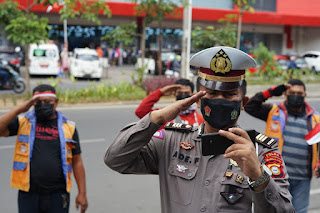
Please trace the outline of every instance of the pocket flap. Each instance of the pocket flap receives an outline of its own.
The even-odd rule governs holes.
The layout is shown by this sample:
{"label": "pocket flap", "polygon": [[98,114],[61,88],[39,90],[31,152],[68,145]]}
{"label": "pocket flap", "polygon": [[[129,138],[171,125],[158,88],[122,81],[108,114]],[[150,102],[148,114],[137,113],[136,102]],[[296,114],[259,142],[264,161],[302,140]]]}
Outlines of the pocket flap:
{"label": "pocket flap", "polygon": [[28,164],[24,162],[20,162],[14,161],[13,165],[13,169],[15,170],[19,170],[22,171],[26,169],[27,165]]}
{"label": "pocket flap", "polygon": [[183,178],[187,180],[190,180],[194,178],[197,172],[198,168],[197,166],[188,165],[180,164],[175,165],[171,164],[168,169],[169,174],[175,176],[177,176]]}

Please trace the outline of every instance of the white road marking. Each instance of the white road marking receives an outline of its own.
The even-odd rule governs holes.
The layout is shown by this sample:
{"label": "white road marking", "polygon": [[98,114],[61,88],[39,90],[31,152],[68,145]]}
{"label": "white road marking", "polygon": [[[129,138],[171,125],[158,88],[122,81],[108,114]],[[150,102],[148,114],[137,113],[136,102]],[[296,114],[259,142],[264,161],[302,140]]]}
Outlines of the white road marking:
{"label": "white road marking", "polygon": [[[80,144],[86,144],[91,143],[104,142],[106,141],[105,138],[97,138],[95,139],[88,139],[80,140]],[[0,146],[0,150],[3,149],[11,149],[15,148],[15,145],[2,145],[4,146]]]}

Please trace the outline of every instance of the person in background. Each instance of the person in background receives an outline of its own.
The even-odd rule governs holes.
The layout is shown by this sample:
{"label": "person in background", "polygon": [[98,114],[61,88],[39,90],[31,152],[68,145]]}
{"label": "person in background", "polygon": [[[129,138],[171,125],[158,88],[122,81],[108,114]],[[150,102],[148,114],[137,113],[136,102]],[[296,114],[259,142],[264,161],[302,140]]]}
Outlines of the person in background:
{"label": "person in background", "polygon": [[[12,168],[11,181],[11,187],[18,189],[18,207],[19,213],[38,213],[42,212],[59,213],[65,213],[69,212],[71,181],[72,170],[79,190],[75,200],[77,209],[84,213],[88,207],[88,203],[86,193],[85,172],[81,156],[80,142],[75,123],[69,120],[60,112],[56,110],[59,101],[55,93],[55,89],[49,85],[42,84],[34,88],[32,98],[23,104],[0,116],[0,136],[5,137],[17,135]],[[30,107],[35,108],[29,111]],[[19,115],[26,112],[28,112],[24,115]]]}
{"label": "person in background", "polygon": [[[286,84],[275,86],[265,91],[256,93],[248,102],[245,107],[245,111],[251,115],[266,122],[266,135],[275,139],[278,141],[278,145],[286,165],[289,176],[289,190],[293,197],[292,202],[297,213],[308,213],[309,198],[311,179],[313,175],[319,178],[318,164],[319,152],[317,144],[310,145],[307,143],[306,136],[312,129],[316,130],[315,126],[319,123],[320,119],[319,113],[307,103],[305,102],[306,92],[305,84],[301,80],[295,79],[291,79]],[[273,97],[283,95],[285,100],[278,104],[263,103]],[[268,163],[268,167],[275,173],[280,172],[281,168],[274,167],[272,163]]]}
{"label": "person in background", "polygon": [[[177,100],[181,100],[192,96],[194,89],[194,84],[187,79],[179,79],[173,85],[169,85],[156,90],[147,96],[141,103],[135,111],[135,114],[141,119],[150,112],[154,110],[153,107],[160,99],[163,96],[167,96],[174,95]],[[181,111],[178,115],[172,122],[176,122],[185,124],[189,124],[194,126],[198,126],[204,122],[202,115],[197,112],[197,106],[193,103],[188,109]]]}

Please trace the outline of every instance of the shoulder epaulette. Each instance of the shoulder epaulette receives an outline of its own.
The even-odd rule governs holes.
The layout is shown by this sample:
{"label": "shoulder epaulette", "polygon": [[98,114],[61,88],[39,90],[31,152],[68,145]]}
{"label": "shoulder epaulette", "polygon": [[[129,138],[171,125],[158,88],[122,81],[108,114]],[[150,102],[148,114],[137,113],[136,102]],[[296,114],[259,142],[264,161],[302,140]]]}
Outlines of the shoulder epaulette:
{"label": "shoulder epaulette", "polygon": [[272,138],[260,133],[257,133],[256,138],[255,136],[255,140],[258,144],[259,143],[264,146],[267,147],[271,148],[277,141],[278,140],[276,140],[273,138]]}
{"label": "shoulder epaulette", "polygon": [[191,132],[193,130],[193,126],[188,124],[176,123],[167,123],[164,127],[164,129],[169,130],[174,130],[187,132]]}

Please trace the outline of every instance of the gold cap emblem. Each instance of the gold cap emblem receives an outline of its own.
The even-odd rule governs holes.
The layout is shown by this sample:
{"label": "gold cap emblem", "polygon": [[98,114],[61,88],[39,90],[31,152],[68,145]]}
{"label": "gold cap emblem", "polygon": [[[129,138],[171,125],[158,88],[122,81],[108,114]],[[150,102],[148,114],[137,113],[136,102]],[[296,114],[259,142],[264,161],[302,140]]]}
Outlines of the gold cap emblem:
{"label": "gold cap emblem", "polygon": [[232,65],[230,60],[227,54],[221,49],[218,53],[216,53],[214,57],[212,59],[210,63],[210,68],[216,73],[220,73],[224,74],[230,71]]}

